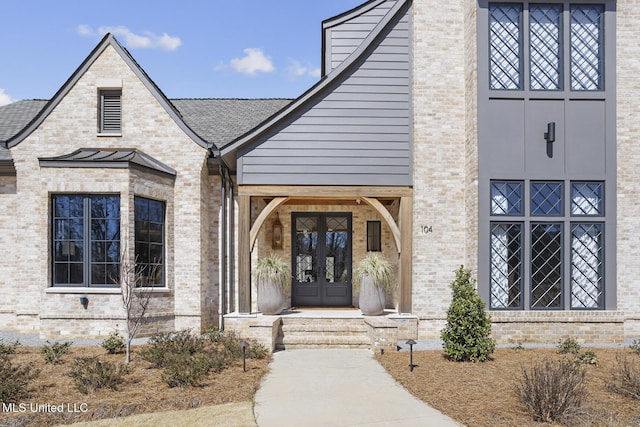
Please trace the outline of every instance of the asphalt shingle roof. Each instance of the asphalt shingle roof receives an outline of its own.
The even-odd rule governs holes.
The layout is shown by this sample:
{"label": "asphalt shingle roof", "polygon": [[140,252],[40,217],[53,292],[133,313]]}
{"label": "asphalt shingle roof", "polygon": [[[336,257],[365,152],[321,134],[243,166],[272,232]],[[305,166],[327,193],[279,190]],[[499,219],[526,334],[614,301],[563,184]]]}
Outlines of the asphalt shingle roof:
{"label": "asphalt shingle roof", "polygon": [[172,99],[170,100],[183,117],[185,123],[200,136],[209,142],[213,142],[216,147],[221,148],[254,128],[290,103],[292,99]]}
{"label": "asphalt shingle roof", "polygon": [[[186,124],[196,133],[205,140],[213,143],[216,147],[221,148],[254,128],[290,103],[292,99],[171,99],[170,101],[176,108]],[[0,107],[0,141],[6,141],[28,125],[31,121],[46,104],[47,100],[23,100]],[[2,149],[0,150],[0,159],[3,155]]]}
{"label": "asphalt shingle roof", "polygon": [[31,121],[46,104],[48,100],[22,100],[4,106],[0,106],[0,141],[5,141],[16,134],[31,122]]}

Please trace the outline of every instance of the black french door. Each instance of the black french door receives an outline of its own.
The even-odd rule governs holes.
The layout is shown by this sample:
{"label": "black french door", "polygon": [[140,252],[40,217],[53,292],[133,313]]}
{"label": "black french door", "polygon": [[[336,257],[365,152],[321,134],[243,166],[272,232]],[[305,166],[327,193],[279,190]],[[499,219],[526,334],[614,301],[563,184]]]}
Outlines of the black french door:
{"label": "black french door", "polygon": [[351,264],[351,241],[352,237],[351,226],[352,222],[351,213],[292,213],[292,306],[352,306]]}

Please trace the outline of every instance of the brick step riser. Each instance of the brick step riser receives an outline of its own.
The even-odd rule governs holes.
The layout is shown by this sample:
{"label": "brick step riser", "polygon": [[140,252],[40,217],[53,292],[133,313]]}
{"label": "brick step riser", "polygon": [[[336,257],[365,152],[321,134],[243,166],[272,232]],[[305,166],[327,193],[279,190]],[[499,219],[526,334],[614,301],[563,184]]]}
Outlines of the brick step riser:
{"label": "brick step riser", "polygon": [[366,326],[361,319],[357,319],[350,321],[328,319],[298,320],[283,319],[280,333],[278,337],[277,349],[323,348],[369,348],[371,344],[368,335]]}

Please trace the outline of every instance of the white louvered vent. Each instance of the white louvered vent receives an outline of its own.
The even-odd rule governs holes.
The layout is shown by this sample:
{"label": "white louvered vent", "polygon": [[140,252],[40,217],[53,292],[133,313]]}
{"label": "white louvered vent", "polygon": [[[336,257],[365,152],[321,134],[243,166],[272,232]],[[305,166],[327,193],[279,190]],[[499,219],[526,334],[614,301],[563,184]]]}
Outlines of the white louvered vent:
{"label": "white louvered vent", "polygon": [[100,133],[121,133],[121,91],[100,91]]}

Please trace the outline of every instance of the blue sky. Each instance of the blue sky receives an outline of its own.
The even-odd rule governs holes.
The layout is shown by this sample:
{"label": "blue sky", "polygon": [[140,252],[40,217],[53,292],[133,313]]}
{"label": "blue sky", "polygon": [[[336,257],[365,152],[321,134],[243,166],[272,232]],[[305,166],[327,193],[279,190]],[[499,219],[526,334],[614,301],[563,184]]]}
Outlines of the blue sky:
{"label": "blue sky", "polygon": [[0,34],[0,105],[23,99],[50,99],[88,55],[107,31],[113,33],[160,88],[170,98],[295,98],[318,81],[321,61],[321,22],[365,2],[360,0],[112,0],[105,2],[87,0],[2,0]]}

